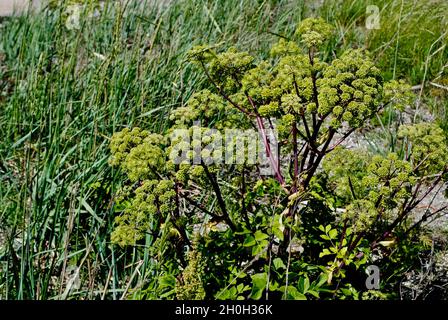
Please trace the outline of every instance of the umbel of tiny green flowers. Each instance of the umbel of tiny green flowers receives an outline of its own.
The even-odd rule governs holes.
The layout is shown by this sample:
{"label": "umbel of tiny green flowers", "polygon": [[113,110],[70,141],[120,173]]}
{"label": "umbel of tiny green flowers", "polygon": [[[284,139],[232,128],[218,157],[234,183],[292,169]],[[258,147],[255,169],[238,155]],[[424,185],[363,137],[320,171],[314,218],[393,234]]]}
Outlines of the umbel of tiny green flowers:
{"label": "umbel of tiny green flowers", "polygon": [[225,111],[226,106],[222,98],[218,95],[213,93],[209,90],[205,89],[193,94],[185,106],[182,106],[173,110],[170,115],[170,120],[175,122],[174,128],[189,128],[196,121],[201,121],[201,124],[207,124],[216,116]]}
{"label": "umbel of tiny green flowers", "polygon": [[400,111],[404,110],[406,106],[412,105],[415,100],[415,95],[412,91],[412,89],[410,85],[404,82],[404,80],[392,80],[385,83],[384,86],[384,100],[389,103],[390,103],[392,107]]}
{"label": "umbel of tiny green flowers", "polygon": [[188,264],[182,273],[180,279],[178,278],[176,282],[176,295],[177,299],[182,300],[203,300],[205,297],[205,291],[203,285],[202,277],[204,276],[204,261],[200,252],[196,250],[192,250],[187,254],[188,258]]}
{"label": "umbel of tiny green flowers", "polygon": [[111,139],[110,148],[112,155],[109,163],[113,166],[119,166],[128,176],[131,181],[135,181],[154,177],[154,170],[158,170],[164,166],[165,160],[164,152],[162,147],[166,142],[165,138],[161,135],[152,133],[146,130],[142,130],[139,128],[134,128],[130,130],[126,128],[119,132],[114,134]]}
{"label": "umbel of tiny green flowers", "polygon": [[371,160],[372,155],[366,151],[361,149],[348,149],[339,145],[337,148],[327,155],[323,162],[323,171],[327,174],[329,183],[339,197],[347,201],[350,201],[357,197],[363,196],[364,192],[362,182],[367,173],[366,169]]}
{"label": "umbel of tiny green flowers", "polygon": [[318,113],[323,117],[329,116],[330,126],[334,128],[340,127],[343,122],[347,122],[351,127],[357,128],[364,124],[364,121],[372,116],[379,108],[382,90],[382,80],[379,69],[375,66],[372,60],[361,49],[350,49],[344,53],[341,57],[333,60],[331,64],[323,72],[323,77],[317,80],[319,91],[319,102]]}
{"label": "umbel of tiny green flowers", "polygon": [[152,224],[156,224],[165,221],[167,215],[173,211],[175,207],[175,199],[176,193],[174,189],[174,182],[170,180],[146,180],[135,190],[133,195],[129,195],[122,200],[128,202],[127,206],[121,214],[115,218],[116,227],[111,236],[112,241],[123,246],[125,245],[134,244],[145,236]]}
{"label": "umbel of tiny green flowers", "polygon": [[[118,226],[113,236],[114,241],[122,244],[133,243],[142,238],[154,219],[160,221],[171,212],[178,183],[184,191],[191,185],[207,187],[205,175],[216,174],[221,168],[216,162],[210,165],[206,159],[222,158],[223,151],[218,144],[208,149],[203,147],[219,142],[218,135],[206,134],[208,125],[218,129],[233,127],[241,129],[253,128],[255,122],[268,124],[271,118],[277,118],[279,137],[285,141],[291,138],[291,130],[295,125],[304,138],[305,123],[320,122],[312,134],[318,145],[329,128],[334,133],[345,124],[356,129],[379,110],[383,92],[382,81],[379,69],[375,67],[368,54],[362,50],[349,50],[329,63],[323,62],[317,49],[331,35],[331,28],[321,19],[306,19],[298,26],[296,34],[306,46],[304,51],[299,42],[281,40],[272,49],[273,59],[258,62],[246,52],[240,52],[233,48],[217,54],[211,46],[194,47],[187,55],[203,68],[210,82],[211,89],[200,91],[192,95],[187,104],[172,111],[169,117],[173,124],[164,137],[138,128],[126,129],[113,135],[111,143],[111,165],[119,167],[128,177],[133,186],[127,197],[127,207],[117,219]],[[361,200],[377,201],[381,205],[391,208],[407,194],[414,181],[408,160],[398,160],[394,154],[386,158],[362,159],[348,164],[347,169],[330,175],[330,180],[337,185],[336,189],[340,197],[343,192],[346,201]],[[388,86],[388,91],[397,103],[402,100],[403,87],[392,84]],[[183,144],[187,147],[194,146],[185,155],[185,162],[173,161],[179,150],[174,148]],[[350,173],[353,165],[357,166],[357,176],[352,182],[343,176],[342,171]],[[185,129],[186,142],[182,136],[175,138],[170,137],[177,129]],[[247,171],[255,168],[247,163],[245,154],[237,154],[236,158],[243,159]],[[411,162],[428,150],[413,150]],[[433,136],[432,148],[441,146],[443,141]],[[200,140],[194,137],[194,130],[202,132]],[[205,159],[203,163],[190,163],[198,157]],[[290,152],[291,146],[286,145],[282,152]],[[164,192],[158,192],[159,185],[163,186]],[[203,164],[209,169],[206,174]]]}
{"label": "umbel of tiny green flowers", "polygon": [[377,202],[379,206],[391,209],[395,207],[402,199],[409,195],[411,188],[417,181],[414,175],[412,166],[408,161],[398,159],[398,155],[395,153],[389,153],[387,157],[383,157],[378,155],[373,157],[367,168],[367,175],[363,178],[362,182],[368,193],[367,198],[373,202]]}
{"label": "umbel of tiny green flowers", "polygon": [[358,200],[354,200],[346,209],[342,216],[344,220],[346,219],[349,224],[352,228],[354,232],[358,233],[369,229],[374,222],[378,214],[378,211],[373,202],[369,200],[363,199]]}
{"label": "umbel of tiny green flowers", "polygon": [[416,184],[417,178],[413,172],[413,167],[411,163],[405,160],[399,159],[397,153],[390,153],[385,157],[378,155],[372,156],[365,152],[358,150],[348,150],[339,146],[324,162],[323,167],[329,178],[329,182],[335,185],[335,190],[338,195],[350,200],[357,199],[363,199],[376,202],[378,207],[382,206],[389,209],[394,207],[409,194],[411,187]]}
{"label": "umbel of tiny green flowers", "polygon": [[423,175],[432,174],[442,171],[448,171],[448,142],[443,130],[435,124],[427,123],[418,123],[420,124],[408,125],[404,125],[399,128],[398,137],[403,140],[409,153],[408,157],[417,169],[417,171]]}
{"label": "umbel of tiny green flowers", "polygon": [[327,23],[326,23],[324,19],[320,18],[307,18],[301,22],[296,30],[295,34],[301,37],[302,41],[308,48],[313,47],[317,47],[319,46],[330,37],[333,31],[333,27]]}
{"label": "umbel of tiny green flowers", "polygon": [[[335,129],[339,128],[344,122],[355,128],[360,126],[377,111],[380,104],[382,92],[382,78],[378,69],[365,51],[359,49],[346,51],[340,58],[334,59],[330,65],[320,61],[319,57],[301,53],[296,45],[281,40],[272,54],[280,55],[280,59],[273,62],[263,61],[256,65],[255,59],[245,52],[238,52],[234,47],[223,53],[207,53],[207,59],[203,57],[204,52],[212,52],[204,49],[192,49],[201,53],[189,54],[194,57],[200,56],[200,62],[206,69],[213,82],[221,95],[225,94],[236,103],[225,103],[228,107],[233,108],[237,105],[248,113],[253,113],[254,106],[248,102],[247,96],[255,103],[256,112],[263,117],[275,117],[286,125],[293,123],[294,118],[304,113],[317,115]],[[330,33],[331,28],[326,25],[321,19],[306,19],[298,27],[298,35],[306,42],[313,46],[319,45]],[[217,99],[214,105],[220,105]],[[178,115],[173,115],[174,120]],[[179,110],[179,114],[185,110]]]}

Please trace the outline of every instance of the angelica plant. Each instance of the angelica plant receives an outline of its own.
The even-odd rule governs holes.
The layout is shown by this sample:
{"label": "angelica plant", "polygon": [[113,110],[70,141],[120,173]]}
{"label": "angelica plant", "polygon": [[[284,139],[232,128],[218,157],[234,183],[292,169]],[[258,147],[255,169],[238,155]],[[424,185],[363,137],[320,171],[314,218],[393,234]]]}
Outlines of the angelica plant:
{"label": "angelica plant", "polygon": [[[117,201],[120,205],[112,241],[121,245],[136,245],[148,234],[153,235],[152,246],[160,245],[160,239],[171,239],[175,254],[169,256],[178,267],[174,273],[184,279],[177,282],[177,297],[257,298],[272,291],[275,298],[320,298],[320,292],[356,290],[345,276],[348,269],[358,270],[369,261],[372,250],[378,250],[378,244],[395,233],[414,229],[417,225],[409,225],[412,210],[447,176],[448,145],[442,131],[434,125],[422,124],[401,126],[399,133],[401,151],[381,156],[344,148],[347,138],[359,129],[367,127],[368,122],[388,105],[400,110],[412,102],[413,96],[407,85],[396,81],[385,84],[369,53],[361,49],[350,49],[330,61],[325,61],[320,49],[332,35],[333,28],[322,19],[309,18],[300,23],[292,39],[282,39],[272,47],[271,56],[262,61],[233,47],[221,52],[208,45],[194,47],[187,56],[207,77],[210,87],[192,95],[186,104],[170,112],[172,127],[161,135],[136,128],[115,133],[111,141],[111,165],[119,168],[127,177],[127,183]],[[230,155],[230,164],[223,160],[228,154],[224,146],[233,145],[238,137],[219,134],[220,130],[233,129],[257,132]],[[261,165],[249,155],[262,153],[266,158],[272,176],[263,175]],[[191,271],[199,265],[206,270],[198,277]],[[274,130],[278,131],[277,137],[269,134]],[[258,137],[261,144],[251,144]],[[429,186],[428,191],[422,193],[424,186]]]}

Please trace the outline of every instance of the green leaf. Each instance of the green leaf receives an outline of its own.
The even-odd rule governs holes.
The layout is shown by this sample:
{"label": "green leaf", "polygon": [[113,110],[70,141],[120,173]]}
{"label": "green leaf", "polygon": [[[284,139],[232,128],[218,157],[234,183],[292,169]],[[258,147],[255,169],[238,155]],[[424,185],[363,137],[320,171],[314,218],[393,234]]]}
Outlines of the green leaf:
{"label": "green leaf", "polygon": [[309,280],[307,276],[300,278],[298,282],[298,288],[299,292],[304,294],[308,291],[310,284]]}
{"label": "green leaf", "polygon": [[335,229],[331,229],[333,230],[330,230],[328,234],[331,239],[335,239],[337,236],[337,230]]}
{"label": "green leaf", "polygon": [[239,235],[249,234],[252,232],[248,229],[244,228],[242,231],[238,231],[234,232],[234,234]]}
{"label": "green leaf", "polygon": [[317,284],[316,282],[315,287],[321,287],[328,279],[328,278],[327,274],[323,273],[322,272],[319,276],[318,280],[317,278]]}
{"label": "green leaf", "polygon": [[166,275],[159,278],[159,283],[160,287],[164,288],[165,287],[174,287],[175,285],[176,280],[174,276],[170,274],[168,275]]}
{"label": "green leaf", "polygon": [[275,258],[273,261],[274,266],[276,270],[280,269],[283,268],[281,269],[286,269],[286,267],[281,258]]}
{"label": "green leaf", "polygon": [[277,290],[279,286],[278,282],[273,281],[275,282],[270,282],[269,289],[271,291],[275,291]]}
{"label": "green leaf", "polygon": [[160,296],[161,300],[163,298],[167,298],[176,293],[176,289],[173,289],[161,295]]}
{"label": "green leaf", "polygon": [[[259,254],[264,251],[268,244],[268,241],[266,240],[262,240],[261,242],[256,245],[252,247],[252,255],[255,256]],[[265,251],[262,257],[265,257],[267,252]]]}
{"label": "green leaf", "polygon": [[260,246],[258,245],[252,247],[252,251],[251,252],[252,256],[255,256],[262,250]]}
{"label": "green leaf", "polygon": [[227,289],[226,289],[222,291],[217,293],[215,296],[215,298],[221,300],[225,300],[230,299],[230,291]]}
{"label": "green leaf", "polygon": [[255,274],[251,277],[252,279],[252,290],[250,295],[250,299],[251,298],[255,300],[259,300],[262,296],[262,294],[266,287],[267,283],[267,274],[265,273],[257,273],[259,274]]}
{"label": "green leaf", "polygon": [[244,241],[243,246],[246,247],[250,247],[255,245],[256,243],[255,238],[251,235],[247,235]]}
{"label": "green leaf", "polygon": [[280,215],[276,215],[274,218],[273,224],[272,227],[272,233],[281,241],[285,240],[284,239],[284,234],[283,234],[285,227],[283,223],[282,216]]}
{"label": "green leaf", "polygon": [[254,235],[256,241],[261,241],[268,238],[269,236],[266,234],[258,230],[257,230]]}
{"label": "green leaf", "polygon": [[279,291],[283,292],[283,299],[292,300],[290,299],[297,300],[307,300],[305,295],[299,292],[296,288],[292,286],[288,286],[287,289],[286,296],[285,293],[285,286],[281,286],[283,287],[279,288]]}
{"label": "green leaf", "polygon": [[327,255],[331,255],[332,253],[327,249],[323,249],[323,250],[319,255],[319,257],[323,257]]}

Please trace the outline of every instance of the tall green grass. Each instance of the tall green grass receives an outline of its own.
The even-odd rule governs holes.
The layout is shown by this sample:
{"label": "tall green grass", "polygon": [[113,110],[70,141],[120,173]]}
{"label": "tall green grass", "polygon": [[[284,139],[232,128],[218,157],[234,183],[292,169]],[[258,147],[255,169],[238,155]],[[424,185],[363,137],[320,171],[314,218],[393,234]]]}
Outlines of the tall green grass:
{"label": "tall green grass", "polygon": [[[110,244],[114,216],[113,197],[123,178],[108,166],[108,140],[112,133],[128,126],[141,126],[161,133],[165,129],[168,112],[186,101],[193,92],[204,86],[204,77],[185,61],[185,54],[193,45],[201,43],[221,43],[226,47],[232,45],[265,57],[269,47],[281,36],[290,36],[296,24],[306,15],[322,15],[338,26],[338,36],[330,45],[328,52],[348,46],[366,43],[367,35],[361,24],[365,13],[365,1],[355,1],[351,7],[344,2],[326,2],[321,6],[310,6],[301,1],[273,0],[255,1],[235,0],[219,1],[178,0],[174,1],[149,1],[142,5],[110,3],[94,18],[81,19],[80,29],[71,30],[66,27],[66,7],[62,6],[34,15],[26,15],[2,20],[0,34],[0,299],[117,299],[128,297],[155,279],[158,268],[149,257],[150,247],[122,248]],[[398,43],[399,54],[393,69],[389,62],[385,62],[385,76],[394,71],[397,77],[407,76],[418,82],[420,78],[401,65],[408,62],[401,55],[410,54],[401,51],[407,44],[402,30]],[[389,52],[396,52],[395,40],[382,47],[388,40],[369,38],[369,48],[390,58]],[[433,76],[446,56],[444,49],[442,58],[435,54],[432,59],[439,61],[428,69],[427,79]],[[411,62],[416,67],[425,61],[428,42],[423,42],[421,56],[413,56],[419,63]],[[390,37],[394,33],[394,20],[390,20]],[[386,29],[388,21],[381,20]]]}
{"label": "tall green grass", "polygon": [[[321,9],[321,14],[337,26],[337,31],[343,47],[355,45],[369,49],[374,55],[377,63],[382,69],[386,79],[405,78],[416,85],[434,79],[448,67],[448,15],[448,2],[441,0],[376,0],[372,1],[362,0],[345,1],[341,0],[325,1]],[[379,28],[366,30],[366,18],[371,14],[365,11],[368,5],[376,5],[379,10]]]}
{"label": "tall green grass", "polygon": [[156,1],[141,8],[130,4],[125,11],[123,4],[111,4],[101,11],[99,17],[81,20],[81,30],[67,30],[65,8],[61,7],[43,14],[22,16],[3,21],[0,40],[3,58],[2,85],[5,93],[0,106],[0,159],[1,167],[0,212],[2,240],[0,252],[0,298],[21,299],[96,298],[122,298],[130,289],[150,281],[153,270],[147,254],[149,247],[124,249],[111,245],[109,237],[113,224],[113,195],[122,178],[108,166],[108,136],[126,126],[141,126],[156,131],[163,131],[167,114],[171,109],[184,103],[194,90],[201,87],[204,79],[184,61],[185,52],[195,44],[204,42],[234,44],[249,50],[267,47],[278,37],[272,34],[294,25],[301,17],[302,7],[285,2],[269,1],[260,2],[232,1],[177,1],[170,5]]}

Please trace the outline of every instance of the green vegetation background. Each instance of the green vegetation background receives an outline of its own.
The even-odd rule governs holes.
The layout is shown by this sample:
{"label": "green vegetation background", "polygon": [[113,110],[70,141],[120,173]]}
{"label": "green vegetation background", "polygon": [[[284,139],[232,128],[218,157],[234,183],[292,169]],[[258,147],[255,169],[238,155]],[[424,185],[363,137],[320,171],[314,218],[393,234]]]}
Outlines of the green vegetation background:
{"label": "green vegetation background", "polygon": [[448,86],[447,1],[401,1],[381,0],[372,2],[380,8],[380,30],[365,30],[366,8],[372,1],[313,1],[313,7],[303,1],[279,0],[252,1],[238,0],[215,1],[175,0],[170,2],[151,1],[143,8],[130,4],[125,11],[121,5],[106,6],[97,17],[82,19],[80,29],[67,30],[65,9],[62,5],[44,13],[1,19],[0,35],[0,299],[123,298],[152,278],[151,264],[145,247],[123,249],[109,243],[114,217],[112,205],[114,191],[120,186],[120,175],[109,167],[109,136],[125,127],[138,126],[160,133],[166,128],[168,112],[186,102],[193,92],[205,87],[204,75],[195,71],[185,60],[185,53],[196,44],[215,43],[228,47],[232,45],[264,57],[273,43],[292,34],[297,23],[307,16],[321,16],[337,27],[337,35],[326,49],[327,53],[344,51],[347,47],[366,47],[372,52],[386,79],[405,78],[415,86],[423,108],[434,114],[440,125],[448,130],[447,90],[435,85]]}

